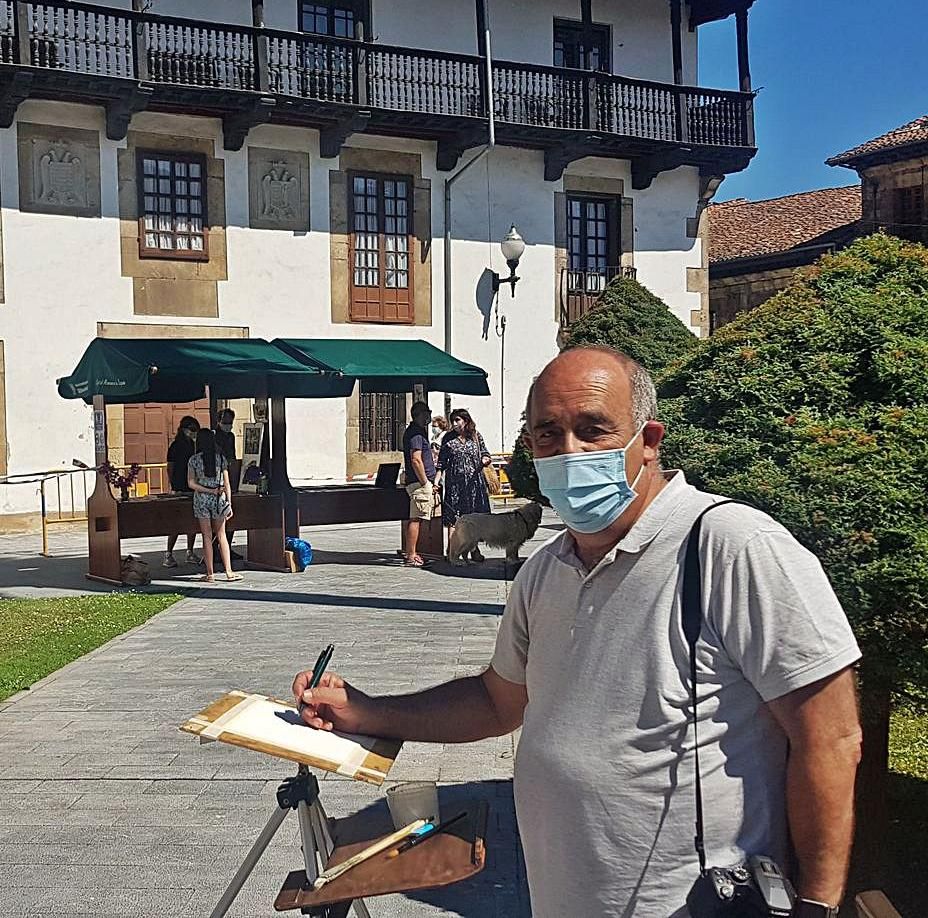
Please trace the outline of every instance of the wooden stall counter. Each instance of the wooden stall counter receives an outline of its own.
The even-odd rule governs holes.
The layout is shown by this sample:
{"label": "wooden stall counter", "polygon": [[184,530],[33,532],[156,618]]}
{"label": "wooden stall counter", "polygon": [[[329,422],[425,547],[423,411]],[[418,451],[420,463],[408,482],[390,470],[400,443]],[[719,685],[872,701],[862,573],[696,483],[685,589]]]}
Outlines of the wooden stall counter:
{"label": "wooden stall counter", "polygon": [[[121,539],[146,538],[200,532],[199,523],[193,516],[192,495],[176,494],[152,496],[119,501],[114,498],[107,483],[100,476],[95,490],[88,502],[88,523],[89,553],[88,578],[115,584],[121,583]],[[233,494],[233,526],[236,531],[247,530],[248,567],[280,571],[289,571],[284,549],[283,499],[278,495],[259,495],[247,493]]]}
{"label": "wooden stall counter", "polygon": [[[341,485],[321,486],[304,486],[295,488],[298,502],[298,521],[300,526],[324,525],[395,521],[403,523],[409,518],[409,496],[403,486],[379,487],[370,483],[362,482]],[[428,558],[441,558],[444,553],[443,530],[440,515],[421,525],[418,547],[419,553]],[[405,527],[402,528],[401,543],[405,549]]]}

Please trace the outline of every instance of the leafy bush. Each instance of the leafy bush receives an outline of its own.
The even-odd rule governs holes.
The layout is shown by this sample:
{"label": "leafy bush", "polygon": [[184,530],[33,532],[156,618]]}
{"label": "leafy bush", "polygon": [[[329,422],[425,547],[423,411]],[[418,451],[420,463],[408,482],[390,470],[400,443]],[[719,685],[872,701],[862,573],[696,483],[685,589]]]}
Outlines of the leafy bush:
{"label": "leafy bush", "polygon": [[663,380],[659,388],[668,435],[664,450],[666,465],[684,467],[689,479],[701,488],[754,502],[788,527],[822,562],[864,649],[864,688],[882,693],[907,683],[918,693],[928,687],[928,519],[925,500],[928,477],[928,250],[881,234],[859,241],[837,255],[824,257],[808,275],[798,275],[788,289],[724,327]]}
{"label": "leafy bush", "polygon": [[[610,346],[631,356],[657,377],[671,364],[679,360],[698,346],[698,340],[673,314],[665,303],[634,279],[616,278],[609,284],[597,306],[570,326],[563,349],[585,345],[599,345]],[[530,450],[523,444],[520,436],[514,445],[509,474],[514,492],[519,496],[548,504],[540,493]]]}
{"label": "leafy bush", "polygon": [[597,306],[570,326],[563,349],[579,346],[603,345],[612,347],[628,355],[640,363],[657,379],[668,366],[698,347],[698,340],[670,310],[667,305],[636,280],[620,277],[613,280],[605,290]]}

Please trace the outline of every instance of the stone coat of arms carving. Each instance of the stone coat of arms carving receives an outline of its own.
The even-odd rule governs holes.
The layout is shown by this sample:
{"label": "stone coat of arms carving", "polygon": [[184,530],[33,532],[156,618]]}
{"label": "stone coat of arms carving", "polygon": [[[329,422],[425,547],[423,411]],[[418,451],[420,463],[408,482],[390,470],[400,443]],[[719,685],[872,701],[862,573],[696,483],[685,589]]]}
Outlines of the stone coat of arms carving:
{"label": "stone coat of arms carving", "polygon": [[261,179],[262,209],[261,214],[263,218],[276,221],[286,221],[294,219],[297,213],[298,177],[291,172],[284,161],[275,161]]}
{"label": "stone coat of arms carving", "polygon": [[[84,164],[82,158],[72,151],[65,140],[53,141],[42,154],[37,147],[34,157],[37,172],[35,186],[37,202],[53,205],[83,207],[87,205],[87,185]],[[33,139],[33,145],[38,145],[39,141]]]}

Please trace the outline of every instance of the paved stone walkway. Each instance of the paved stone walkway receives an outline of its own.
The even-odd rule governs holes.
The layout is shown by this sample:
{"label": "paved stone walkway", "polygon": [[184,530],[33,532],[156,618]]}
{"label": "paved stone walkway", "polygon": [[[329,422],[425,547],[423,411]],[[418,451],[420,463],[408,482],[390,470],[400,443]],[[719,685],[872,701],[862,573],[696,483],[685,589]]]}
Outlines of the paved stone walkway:
{"label": "paved stone walkway", "polygon": [[[0,706],[0,913],[6,918],[59,914],[75,918],[194,918],[208,914],[275,806],[275,788],[292,772],[288,764],[218,743],[201,746],[177,724],[232,687],[275,695],[287,692],[295,671],[311,665],[320,647],[331,641],[337,646],[333,667],[360,686],[377,691],[408,691],[480,669],[489,659],[508,586],[501,558],[463,571],[440,565],[425,571],[402,569],[395,555],[397,525],[308,530],[317,556],[303,575],[248,573],[246,583],[192,588],[190,597]],[[447,809],[456,799],[485,797],[491,805],[488,868],[473,881],[437,891],[378,899],[370,905],[373,916],[459,915],[468,918],[524,918],[529,912],[512,803],[513,739],[507,738],[454,747],[406,744],[391,775],[391,781],[437,780]],[[35,558],[23,536],[0,538],[0,580],[5,594],[48,594],[87,589],[81,578],[81,533],[57,535],[58,562]],[[285,874],[300,864],[296,820],[291,815],[229,914],[266,918]],[[383,806],[384,790],[326,775],[322,796],[331,816]],[[156,570],[160,541],[125,546],[143,552]],[[536,541],[552,534],[542,527]],[[157,584],[177,587],[177,578]]]}

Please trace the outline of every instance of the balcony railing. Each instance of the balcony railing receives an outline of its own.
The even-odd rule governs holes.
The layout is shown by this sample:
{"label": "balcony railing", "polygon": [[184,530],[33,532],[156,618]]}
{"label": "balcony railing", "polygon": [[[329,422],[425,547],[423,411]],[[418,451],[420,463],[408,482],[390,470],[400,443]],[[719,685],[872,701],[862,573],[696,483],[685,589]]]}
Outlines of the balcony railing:
{"label": "balcony railing", "polygon": [[[485,67],[480,57],[356,42],[315,35],[168,17],[75,2],[31,2],[0,0],[0,63],[172,86],[255,92],[385,111],[481,119],[487,117]],[[753,147],[752,95],[643,81],[608,74],[496,61],[492,72],[496,116],[500,122],[532,128],[578,130],[686,144]]]}
{"label": "balcony railing", "polygon": [[610,266],[596,269],[577,270],[568,267],[562,268],[559,287],[560,299],[561,327],[565,328],[580,318],[596,306],[609,283],[616,277],[636,279],[636,268],[629,266]]}

